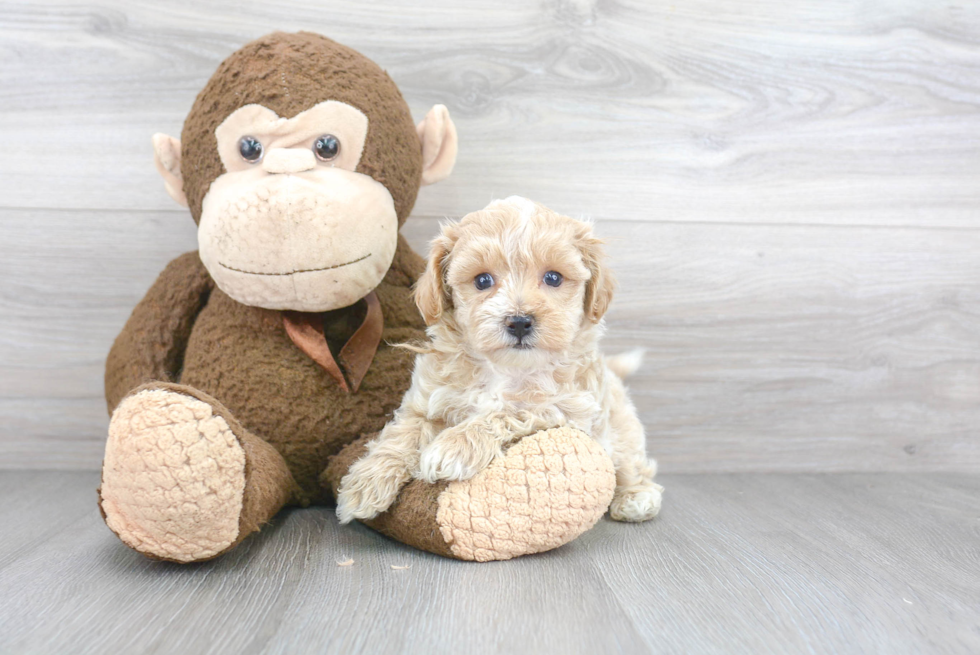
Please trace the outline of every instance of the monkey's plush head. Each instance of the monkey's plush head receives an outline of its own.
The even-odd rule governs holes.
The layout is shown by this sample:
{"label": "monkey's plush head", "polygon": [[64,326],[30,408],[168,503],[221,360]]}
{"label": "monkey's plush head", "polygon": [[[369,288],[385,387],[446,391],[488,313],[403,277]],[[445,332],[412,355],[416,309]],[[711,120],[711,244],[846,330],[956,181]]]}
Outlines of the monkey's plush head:
{"label": "monkey's plush head", "polygon": [[416,127],[396,85],[378,65],[352,50],[318,34],[275,33],[249,43],[225,60],[198,96],[184,125],[181,141],[159,133],[153,137],[156,165],[172,198],[189,208],[198,227],[200,257],[219,288],[240,303],[263,308],[315,312],[349,306],[373,290],[388,271],[396,248],[398,229],[411,211],[420,185],[438,181],[449,175],[456,158],[457,136],[446,108],[437,104]]}

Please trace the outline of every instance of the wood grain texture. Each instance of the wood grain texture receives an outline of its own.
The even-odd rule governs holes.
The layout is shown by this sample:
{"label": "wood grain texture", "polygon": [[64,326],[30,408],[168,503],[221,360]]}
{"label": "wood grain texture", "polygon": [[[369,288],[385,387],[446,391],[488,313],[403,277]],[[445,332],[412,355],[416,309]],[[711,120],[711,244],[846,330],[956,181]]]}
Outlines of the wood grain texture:
{"label": "wood grain texture", "polygon": [[360,526],[340,526],[327,508],[290,511],[228,555],[207,564],[183,566],[149,561],[123,546],[103,524],[93,504],[95,473],[7,472],[0,476],[0,521],[20,529],[0,533],[0,651],[48,653],[470,653],[687,653],[971,653],[980,649],[980,558],[975,546],[980,518],[980,477],[944,474],[750,475],[665,476],[667,495],[662,516],[650,524],[630,525],[604,520],[577,541],[555,551],[508,562],[477,564],[444,559],[394,543]]}
{"label": "wood grain texture", "polygon": [[[980,231],[795,226],[713,225],[600,220],[596,231],[605,238],[621,288],[608,316],[607,352],[646,347],[647,361],[629,385],[648,433],[650,451],[667,472],[761,470],[947,470],[976,471],[980,466],[980,287]],[[9,213],[20,227],[7,233],[23,242],[0,266],[8,285],[0,294],[9,340],[0,346],[4,401],[0,405],[0,456],[11,466],[99,468],[107,425],[102,389],[103,359],[115,334],[167,258],[158,256],[160,241],[178,251],[194,248],[192,222],[181,212],[141,214],[26,210]],[[41,258],[33,249],[32,232],[42,226],[51,235],[78,221],[94,225],[86,240],[60,243]],[[411,244],[422,252],[439,221],[414,218],[404,227]],[[74,294],[52,280],[84,279],[84,288]],[[71,303],[60,302],[56,321],[50,313],[60,294],[71,297]],[[139,244],[154,244],[140,254]]]}
{"label": "wood grain texture", "polygon": [[[417,208],[424,215],[452,214],[483,205],[491,196],[519,194],[593,215],[619,219],[976,226],[980,167],[980,7],[976,3],[940,4],[916,0],[793,2],[781,0],[697,1],[680,4],[619,1],[564,0],[541,2],[298,2],[109,2],[0,3],[5,96],[0,132],[7,154],[0,163],[4,206],[152,210],[170,206],[150,164],[149,136],[158,130],[176,133],[193,99],[222,58],[244,42],[272,29],[306,29],[332,35],[382,63],[401,87],[418,118],[435,102],[447,103],[460,126],[461,156],[454,179],[427,192]],[[59,189],[51,191],[52,154],[69,142],[74,157],[83,152],[86,165],[61,173]]]}
{"label": "wood grain texture", "polygon": [[448,105],[459,128],[462,149],[451,179],[423,190],[406,233],[421,252],[442,216],[458,217],[501,195],[524,194],[571,215],[595,217],[609,244],[622,289],[609,317],[608,350],[647,346],[648,362],[631,384],[655,454],[666,471],[857,470],[975,470],[980,464],[980,264],[980,64],[980,5],[881,0],[868,3],[698,0],[679,4],[561,0],[542,2],[279,2],[54,2],[0,3],[0,143],[0,410],[0,467],[98,468],[107,421],[101,396],[103,358],[130,310],[169,259],[196,246],[192,223],[168,198],[152,167],[149,137],[156,130],[177,134],[195,95],[221,59],[244,42],[272,29],[320,31],[351,45],[381,63],[399,84],[417,117],[437,101]]}

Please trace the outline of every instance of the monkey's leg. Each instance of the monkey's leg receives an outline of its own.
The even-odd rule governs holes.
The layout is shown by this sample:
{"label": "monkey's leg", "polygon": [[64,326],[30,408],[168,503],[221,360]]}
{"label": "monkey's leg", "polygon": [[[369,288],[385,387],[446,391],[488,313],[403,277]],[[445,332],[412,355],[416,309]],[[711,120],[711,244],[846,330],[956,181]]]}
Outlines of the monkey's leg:
{"label": "monkey's leg", "polygon": [[[582,432],[569,428],[554,428],[529,435],[510,447],[487,467],[468,480],[430,483],[415,479],[408,482],[387,511],[362,523],[408,545],[448,557],[478,561],[501,560],[552,549],[571,541],[593,526],[608,509],[617,482],[611,458],[594,440]],[[341,480],[351,465],[366,453],[366,444],[375,435],[367,435],[347,447],[332,459],[320,478],[321,484],[336,493]]]}
{"label": "monkey's leg", "polygon": [[279,453],[262,439],[246,431],[217,400],[188,386],[166,383],[152,383],[136,389],[118,405],[111,417],[98,501],[107,524],[126,545],[151,558],[180,562],[205,561],[228,551],[274,516],[288,502],[297,500],[298,487]]}

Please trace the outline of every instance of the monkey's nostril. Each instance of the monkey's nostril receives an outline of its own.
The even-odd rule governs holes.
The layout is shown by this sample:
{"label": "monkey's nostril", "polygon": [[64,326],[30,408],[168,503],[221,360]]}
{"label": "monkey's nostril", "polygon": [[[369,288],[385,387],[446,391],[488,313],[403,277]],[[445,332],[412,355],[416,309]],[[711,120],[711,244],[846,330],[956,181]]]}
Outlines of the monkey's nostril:
{"label": "monkey's nostril", "polygon": [[508,332],[519,339],[532,331],[534,321],[532,316],[526,315],[515,315],[509,316],[505,319],[505,325]]}

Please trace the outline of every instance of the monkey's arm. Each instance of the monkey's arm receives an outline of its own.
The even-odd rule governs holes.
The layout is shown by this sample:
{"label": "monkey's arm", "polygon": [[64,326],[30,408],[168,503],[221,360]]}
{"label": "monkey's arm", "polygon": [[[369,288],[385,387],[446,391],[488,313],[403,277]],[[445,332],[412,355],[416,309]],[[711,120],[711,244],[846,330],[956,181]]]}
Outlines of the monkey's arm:
{"label": "monkey's arm", "polygon": [[206,303],[214,284],[195,250],[180,256],[169,263],[134,310],[112,347],[106,361],[105,392],[110,415],[122,399],[136,387],[149,381],[176,382],[182,367],[185,349],[196,317]]}
{"label": "monkey's arm", "polygon": [[[393,503],[385,512],[361,522],[380,532],[409,545],[444,556],[467,560],[501,560],[555,548],[574,539],[597,522],[609,506],[617,482],[612,461],[599,444],[586,433],[568,427],[537,432],[508,447],[504,454],[470,480],[449,482],[445,480],[432,484],[419,479],[408,480]],[[320,482],[337,494],[340,482],[353,465],[367,454],[368,444],[376,435],[365,435],[334,456],[320,478]]]}
{"label": "monkey's arm", "polygon": [[394,418],[384,428],[378,436],[367,444],[367,454],[352,465],[342,479],[336,492],[338,517],[343,524],[355,519],[369,519],[388,509],[395,500],[400,490],[411,478],[411,471],[417,467],[419,450],[422,444],[430,441],[439,430],[422,413],[403,407],[396,411]]}

